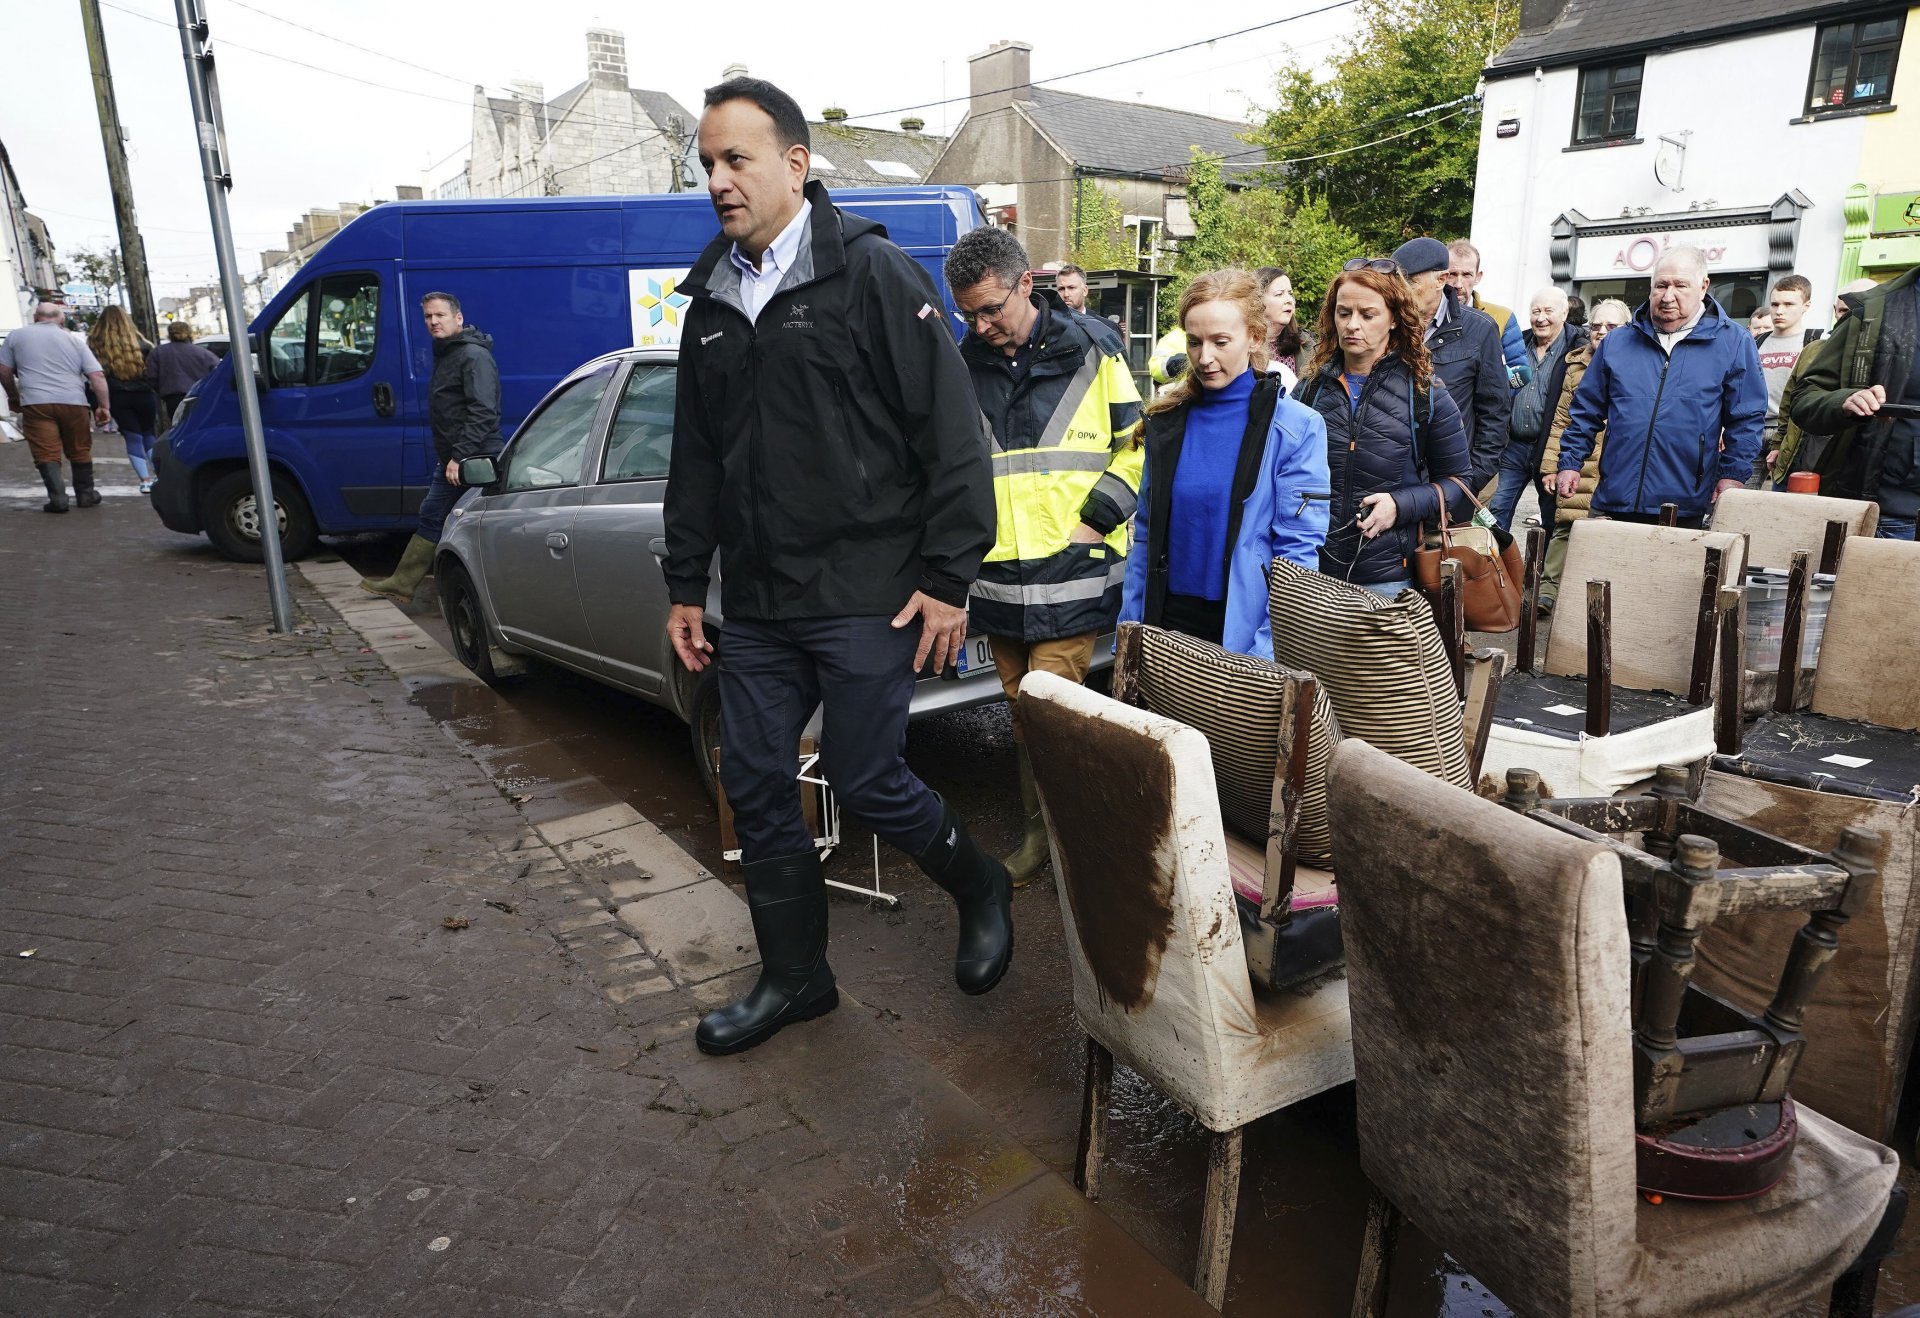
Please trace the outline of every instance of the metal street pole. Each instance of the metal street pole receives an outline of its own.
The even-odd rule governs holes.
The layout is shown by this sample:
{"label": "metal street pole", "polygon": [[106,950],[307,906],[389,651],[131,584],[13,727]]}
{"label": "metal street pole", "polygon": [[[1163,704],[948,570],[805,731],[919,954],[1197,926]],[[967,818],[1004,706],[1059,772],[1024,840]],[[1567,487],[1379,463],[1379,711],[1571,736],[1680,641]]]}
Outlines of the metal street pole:
{"label": "metal street pole", "polygon": [[137,330],[151,341],[159,337],[143,244],[138,225],[125,152],[125,135],[118,117],[104,35],[97,0],[79,0],[119,239],[122,288]]}
{"label": "metal street pole", "polygon": [[280,544],[279,509],[273,493],[254,374],[255,365],[225,195],[233,183],[226,162],[226,141],[219,103],[215,66],[202,0],[175,0],[212,226],[236,385],[256,506],[275,632],[291,632],[293,613]]}

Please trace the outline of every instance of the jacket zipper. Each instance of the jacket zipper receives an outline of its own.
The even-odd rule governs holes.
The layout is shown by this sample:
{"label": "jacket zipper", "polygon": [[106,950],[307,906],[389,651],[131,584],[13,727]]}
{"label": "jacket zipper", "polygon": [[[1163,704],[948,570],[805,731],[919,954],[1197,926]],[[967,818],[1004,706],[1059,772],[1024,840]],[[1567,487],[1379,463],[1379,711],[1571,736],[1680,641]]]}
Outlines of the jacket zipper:
{"label": "jacket zipper", "polygon": [[836,377],[830,382],[843,436],[848,444],[863,490],[864,499],[870,505],[875,497],[868,469],[849,421],[850,409],[841,381]]}
{"label": "jacket zipper", "polygon": [[1664,384],[1673,359],[1670,350],[1665,355],[1644,441],[1634,504],[1637,511],[1643,500],[1645,479],[1652,449],[1655,428],[1657,424],[1658,410],[1664,390]]}

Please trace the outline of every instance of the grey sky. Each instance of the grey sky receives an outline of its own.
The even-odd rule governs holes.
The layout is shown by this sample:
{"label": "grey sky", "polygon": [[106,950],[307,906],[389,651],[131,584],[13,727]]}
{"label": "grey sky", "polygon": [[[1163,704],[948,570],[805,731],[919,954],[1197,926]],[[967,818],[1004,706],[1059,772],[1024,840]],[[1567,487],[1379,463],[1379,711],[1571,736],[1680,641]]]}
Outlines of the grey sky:
{"label": "grey sky", "polygon": [[[705,31],[694,24],[719,7],[614,5],[584,0],[544,0],[535,6],[498,0],[246,0],[206,0],[216,48],[236,186],[230,199],[243,274],[309,208],[392,196],[396,184],[435,184],[457,169],[466,154],[473,82],[499,95],[517,77],[540,81],[550,98],[585,77],[585,30],[598,25],[625,31],[632,84],[666,91],[697,110],[700,90],[734,60],[790,90],[810,116],[835,103],[856,114],[965,94],[968,56],[1006,37],[1032,44],[1034,77],[1041,79],[1321,7],[1327,0],[1293,0],[1269,7],[1212,9],[1205,20],[1156,0],[1021,8],[841,1],[828,7],[744,3]],[[0,0],[0,131],[31,207],[46,220],[62,252],[114,242],[111,207],[76,0]],[[157,297],[213,280],[215,271],[171,0],[102,0],[103,19]],[[1270,98],[1273,75],[1293,51],[1306,62],[1324,61],[1352,19],[1346,8],[1204,47],[1057,84],[1064,89],[1236,117]],[[430,73],[299,30],[269,14],[436,71]],[[917,111],[935,132],[959,120],[963,103]],[[869,124],[894,127],[898,114]]]}

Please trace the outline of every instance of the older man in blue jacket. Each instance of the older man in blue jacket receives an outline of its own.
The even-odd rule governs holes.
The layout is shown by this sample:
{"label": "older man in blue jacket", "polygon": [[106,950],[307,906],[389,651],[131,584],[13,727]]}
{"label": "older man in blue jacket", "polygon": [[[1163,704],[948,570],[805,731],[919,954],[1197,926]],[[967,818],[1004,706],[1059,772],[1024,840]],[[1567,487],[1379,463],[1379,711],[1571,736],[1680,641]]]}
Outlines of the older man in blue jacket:
{"label": "older man in blue jacket", "polygon": [[1760,449],[1768,402],[1755,342],[1745,325],[1729,319],[1711,295],[1705,257],[1696,247],[1674,247],[1663,253],[1653,272],[1649,300],[1625,329],[1610,335],[1596,353],[1574,397],[1561,445],[1555,492],[1562,498],[1575,494],[1581,467],[1602,429],[1607,436],[1592,502],[1592,514],[1625,521],[1654,522],[1664,502],[1676,504],[1681,526],[1699,527],[1721,491],[1742,486]]}

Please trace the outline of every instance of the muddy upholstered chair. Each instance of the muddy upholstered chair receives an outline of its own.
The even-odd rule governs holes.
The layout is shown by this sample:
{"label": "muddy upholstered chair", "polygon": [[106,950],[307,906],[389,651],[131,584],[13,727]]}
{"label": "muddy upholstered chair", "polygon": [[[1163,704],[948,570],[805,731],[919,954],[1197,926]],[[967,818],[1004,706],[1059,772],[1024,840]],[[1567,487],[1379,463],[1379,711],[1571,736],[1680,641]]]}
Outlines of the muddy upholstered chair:
{"label": "muddy upholstered chair", "polygon": [[1361,1160],[1374,1189],[1353,1314],[1383,1314],[1394,1239],[1403,1215],[1520,1315],[1723,1315],[1742,1318],[1782,1314],[1829,1286],[1857,1301],[1858,1275],[1848,1275],[1886,1217],[1898,1167],[1892,1152],[1801,1108],[1798,1148],[1782,1180],[1762,1196],[1734,1203],[1648,1202],[1635,1189],[1635,1124],[1629,1003],[1632,965],[1619,861],[1603,848],[1451,791],[1356,739],[1335,750],[1329,812],[1337,865],[1366,873],[1347,896],[1347,939]]}
{"label": "muddy upholstered chair", "polygon": [[1078,1020],[1089,1041],[1077,1182],[1090,1199],[1098,1197],[1114,1057],[1143,1076],[1213,1133],[1194,1288],[1217,1309],[1225,1297],[1244,1128],[1252,1120],[1352,1078],[1345,981],[1337,971],[1309,985],[1278,992],[1256,991],[1247,973],[1209,744],[1204,734],[1180,722],[1114,700],[1052,675],[1033,671],[1022,681],[1019,700],[1052,850]]}
{"label": "muddy upholstered chair", "polygon": [[1726,686],[1725,707],[1716,711],[1722,631],[1742,571],[1744,540],[1736,535],[1589,518],[1575,524],[1544,660],[1535,671],[1529,612],[1523,623],[1518,669],[1503,681],[1482,773],[1501,783],[1510,767],[1537,769],[1553,796],[1605,796],[1651,776],[1661,763],[1700,762],[1717,750],[1716,721],[1737,724],[1742,687],[1737,680]]}
{"label": "muddy upholstered chair", "polygon": [[[1705,778],[1703,805],[1802,845],[1823,846],[1846,825],[1870,829],[1885,836],[1878,898],[1847,929],[1846,952],[1823,982],[1806,1017],[1810,1046],[1795,1093],[1862,1134],[1887,1139],[1899,1114],[1920,1015],[1920,774],[1920,646],[1914,643],[1912,621],[1920,616],[1920,543],[1858,538],[1849,540],[1834,592],[1807,711],[1768,714],[1746,732],[1738,754],[1718,756]],[[1795,934],[1790,920],[1771,915],[1743,917],[1711,932],[1700,948],[1699,982],[1739,1002],[1764,1000],[1766,973]]]}

